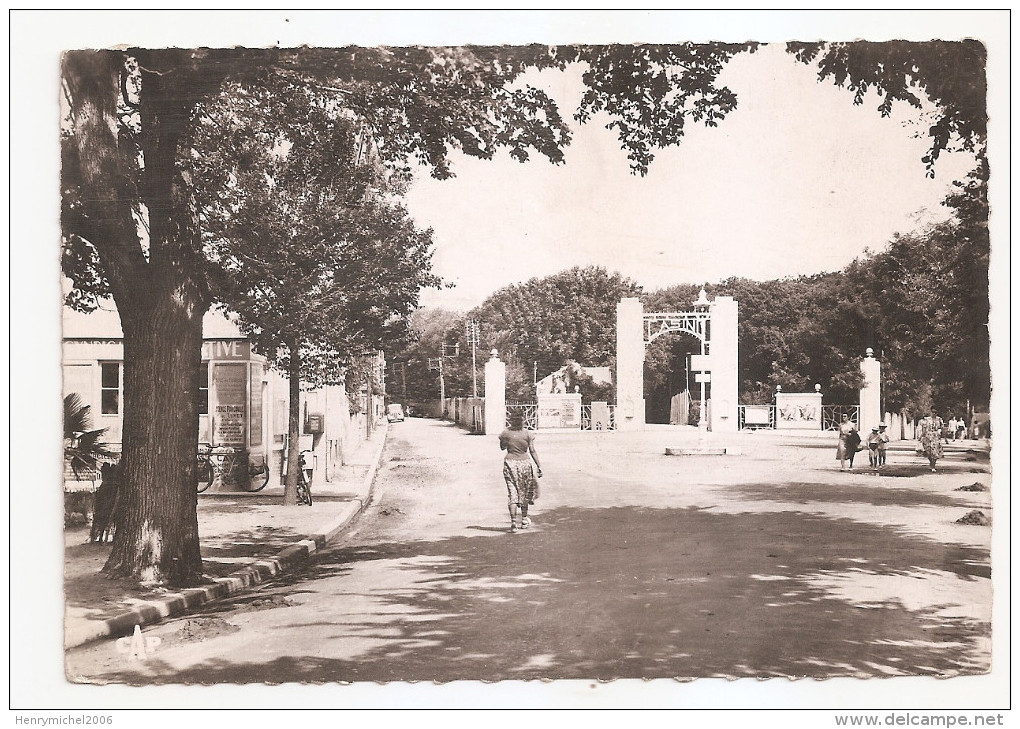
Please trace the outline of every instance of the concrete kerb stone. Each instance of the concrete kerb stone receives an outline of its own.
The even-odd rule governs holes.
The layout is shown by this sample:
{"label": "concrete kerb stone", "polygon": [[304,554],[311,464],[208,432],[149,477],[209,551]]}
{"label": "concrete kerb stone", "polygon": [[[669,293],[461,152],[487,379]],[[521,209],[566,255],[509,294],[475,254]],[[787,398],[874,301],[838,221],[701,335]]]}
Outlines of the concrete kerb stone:
{"label": "concrete kerb stone", "polygon": [[275,557],[260,559],[224,577],[215,579],[211,585],[189,588],[161,599],[141,603],[132,610],[102,621],[97,621],[65,639],[65,649],[71,649],[107,637],[129,635],[136,626],[150,625],[168,617],[175,617],[190,610],[239,593],[270,580],[305,563],[350,524],[370,500],[375,479],[388,435],[389,427],[387,423],[369,465],[369,469],[360,486],[361,497],[347,502],[336,519],[327,524],[321,533],[314,534],[282,549]]}

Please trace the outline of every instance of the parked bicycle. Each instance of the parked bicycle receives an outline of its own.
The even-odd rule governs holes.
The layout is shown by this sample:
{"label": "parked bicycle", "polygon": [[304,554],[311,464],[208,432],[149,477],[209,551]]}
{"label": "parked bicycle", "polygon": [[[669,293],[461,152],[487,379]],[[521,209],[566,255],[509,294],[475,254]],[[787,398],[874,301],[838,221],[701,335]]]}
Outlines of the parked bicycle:
{"label": "parked bicycle", "polygon": [[311,484],[314,471],[314,463],[311,451],[305,450],[300,453],[297,488],[297,493],[298,503],[310,506],[312,505]]}
{"label": "parked bicycle", "polygon": [[243,450],[227,446],[214,446],[209,443],[200,443],[197,458],[197,492],[201,493],[208,489],[217,478],[221,481],[237,480],[237,464],[242,458],[247,461],[245,471],[248,480],[242,484],[248,491],[255,492],[260,491],[268,484],[270,472],[265,460],[260,457],[256,459],[249,459],[248,454]]}
{"label": "parked bicycle", "polygon": [[208,443],[200,443],[197,455],[197,489],[198,493],[202,493],[209,488],[215,478],[216,470],[212,461],[212,454],[213,446]]}

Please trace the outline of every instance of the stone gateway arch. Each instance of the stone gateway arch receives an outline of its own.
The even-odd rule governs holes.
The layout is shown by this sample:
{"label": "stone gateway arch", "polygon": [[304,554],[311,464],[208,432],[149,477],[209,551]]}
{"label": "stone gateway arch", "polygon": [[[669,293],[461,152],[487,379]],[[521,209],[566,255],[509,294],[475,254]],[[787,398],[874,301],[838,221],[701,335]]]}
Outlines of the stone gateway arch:
{"label": "stone gateway arch", "polygon": [[738,347],[737,340],[738,304],[731,296],[718,296],[710,302],[702,290],[691,311],[667,313],[645,313],[639,298],[624,298],[617,304],[617,356],[616,385],[617,399],[616,426],[618,430],[639,430],[645,427],[645,402],[643,388],[643,369],[646,345],[658,337],[669,332],[683,332],[696,337],[702,343],[702,354],[692,356],[692,370],[698,374],[697,381],[711,390],[708,428],[715,432],[736,432],[738,428]]}

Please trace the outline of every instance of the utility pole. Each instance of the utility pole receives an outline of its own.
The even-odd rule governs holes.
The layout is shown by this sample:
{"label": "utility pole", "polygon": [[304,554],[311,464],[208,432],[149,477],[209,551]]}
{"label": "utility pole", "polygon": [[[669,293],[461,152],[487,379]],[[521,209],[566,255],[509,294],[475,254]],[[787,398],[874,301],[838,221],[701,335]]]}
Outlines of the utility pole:
{"label": "utility pole", "polygon": [[479,342],[479,325],[477,321],[472,319],[467,322],[467,337],[468,341],[471,345],[472,351],[472,364],[473,386],[473,398],[477,398],[477,382],[476,359],[476,348]]}
{"label": "utility pole", "polygon": [[441,405],[441,417],[445,417],[446,412],[445,403],[445,384],[443,372],[443,358],[445,357],[441,356],[437,358],[430,358],[428,363],[430,370],[438,370],[439,374]]}

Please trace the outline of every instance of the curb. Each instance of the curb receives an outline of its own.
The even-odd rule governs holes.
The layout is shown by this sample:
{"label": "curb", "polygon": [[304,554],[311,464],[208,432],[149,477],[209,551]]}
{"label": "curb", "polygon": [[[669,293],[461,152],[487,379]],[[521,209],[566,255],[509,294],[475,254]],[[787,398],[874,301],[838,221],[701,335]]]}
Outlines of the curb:
{"label": "curb", "polygon": [[168,594],[165,598],[141,603],[135,609],[101,621],[92,621],[87,627],[65,638],[64,650],[69,650],[107,637],[130,635],[136,626],[150,625],[168,617],[179,616],[193,609],[246,591],[257,585],[261,585],[308,562],[312,556],[345,529],[364,509],[371,499],[375,478],[388,437],[389,427],[387,423],[379,444],[374,453],[367,473],[362,480],[360,492],[365,495],[345,503],[337,518],[328,523],[323,532],[310,535],[306,538],[288,546],[272,557],[260,559],[224,577],[214,579],[211,585],[185,589],[177,593]]}

